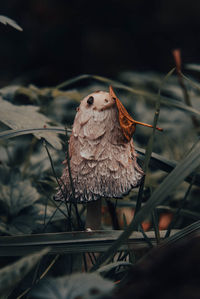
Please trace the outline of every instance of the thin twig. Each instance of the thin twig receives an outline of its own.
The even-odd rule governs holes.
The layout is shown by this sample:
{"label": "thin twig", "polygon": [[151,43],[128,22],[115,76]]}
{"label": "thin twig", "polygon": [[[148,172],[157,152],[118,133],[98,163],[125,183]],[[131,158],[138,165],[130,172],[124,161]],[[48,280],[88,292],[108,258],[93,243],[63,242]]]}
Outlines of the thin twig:
{"label": "thin twig", "polygon": [[[43,143],[47,152],[47,154],[49,158],[52,170],[55,178],[59,187],[60,191],[61,192],[64,199],[65,199],[65,195],[62,188],[57,176],[55,171],[52,159],[45,140],[43,137]],[[68,213],[68,217],[70,220],[70,222],[69,222],[71,226],[71,214],[69,209],[68,211],[68,207],[66,204],[66,206]],[[58,206],[60,207],[63,202],[60,202],[62,203]],[[65,186],[63,183],[63,182],[61,183]],[[53,216],[55,214],[54,212]],[[46,225],[45,228],[46,230]]]}
{"label": "thin twig", "polygon": [[46,151],[50,161],[51,166],[53,173],[54,176],[61,192],[63,196],[64,199],[65,197],[63,193],[63,191],[57,176],[55,171],[52,159],[46,143],[46,140],[43,138],[42,137],[44,148],[45,146]]}
{"label": "thin twig", "polygon": [[[47,222],[43,228],[43,231],[44,233],[46,229],[49,224],[55,215],[58,209],[56,208],[52,215],[51,216],[48,222]],[[64,203],[62,202],[60,202],[59,207]]]}

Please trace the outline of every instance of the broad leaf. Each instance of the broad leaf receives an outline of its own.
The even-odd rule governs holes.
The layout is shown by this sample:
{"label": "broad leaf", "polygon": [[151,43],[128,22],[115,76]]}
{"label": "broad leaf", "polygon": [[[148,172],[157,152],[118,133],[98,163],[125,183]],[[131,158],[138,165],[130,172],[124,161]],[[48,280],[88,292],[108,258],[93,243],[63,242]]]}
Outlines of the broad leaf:
{"label": "broad leaf", "polygon": [[73,299],[77,298],[88,299],[96,298],[110,293],[114,289],[114,285],[111,281],[104,279],[99,275],[94,273],[85,273],[81,274],[76,274],[55,279],[47,279],[38,284],[30,293],[30,298],[39,299],[59,299],[57,298],[64,299]]}
{"label": "broad leaf", "polygon": [[[34,106],[28,105],[30,106],[18,106],[6,101],[1,97],[0,98],[0,107],[1,105],[0,114],[0,121],[9,127],[13,129],[22,129],[40,127],[48,127],[48,123],[52,122],[49,118],[39,112],[39,108]],[[56,135],[49,132],[44,131],[42,132],[35,132],[34,135],[38,138],[44,137],[51,145],[58,149],[61,149],[61,144],[59,139]]]}
{"label": "broad leaf", "polygon": [[49,249],[50,248],[46,248],[38,252],[30,255],[23,258],[22,258],[16,262],[1,269],[0,270],[0,292],[1,296],[11,288],[17,285],[23,278],[36,264],[42,257],[48,253]]}
{"label": "broad leaf", "polygon": [[26,181],[18,181],[14,182],[10,185],[6,185],[0,184],[0,201],[4,207],[8,212],[11,215],[16,215],[25,208],[32,206],[39,198],[39,195],[35,188],[32,186],[29,180],[24,180]]}
{"label": "broad leaf", "polygon": [[32,186],[30,180],[24,180],[20,174],[16,169],[12,169],[8,167],[0,166],[0,177],[3,179],[0,183],[0,232],[4,234],[15,235],[13,234],[31,233],[36,225],[36,220],[32,212],[33,207],[35,202],[37,202],[40,196],[36,189]]}

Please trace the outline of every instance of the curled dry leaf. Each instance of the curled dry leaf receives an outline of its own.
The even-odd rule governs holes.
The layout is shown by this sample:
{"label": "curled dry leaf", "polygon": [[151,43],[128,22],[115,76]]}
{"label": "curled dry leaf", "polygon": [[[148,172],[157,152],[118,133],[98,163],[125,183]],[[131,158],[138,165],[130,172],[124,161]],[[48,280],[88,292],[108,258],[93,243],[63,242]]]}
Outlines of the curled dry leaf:
{"label": "curled dry leaf", "polygon": [[13,20],[12,19],[2,15],[0,15],[0,22],[4,24],[5,25],[9,25],[17,30],[22,31],[24,30]]}

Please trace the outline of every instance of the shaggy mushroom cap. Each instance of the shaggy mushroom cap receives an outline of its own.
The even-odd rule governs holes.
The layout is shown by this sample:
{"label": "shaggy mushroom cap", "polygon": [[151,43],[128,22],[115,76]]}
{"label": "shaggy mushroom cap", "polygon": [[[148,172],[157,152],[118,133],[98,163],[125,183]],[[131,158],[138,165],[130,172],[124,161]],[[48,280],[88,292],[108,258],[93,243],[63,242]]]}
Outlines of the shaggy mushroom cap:
{"label": "shaggy mushroom cap", "polygon": [[[137,163],[132,138],[130,138],[135,130],[134,123],[130,134],[130,123],[126,130],[127,116],[124,118],[124,113],[130,117],[122,104],[115,96],[111,88],[110,93],[103,91],[97,91],[85,97],[78,108],[69,142],[70,166],[75,195],[75,200],[77,203],[94,201],[102,197],[119,198],[126,194],[133,188],[139,185],[143,176],[143,172]],[[64,162],[65,167],[60,182],[62,191],[59,189],[54,199],[59,200],[73,201],[73,197],[68,168],[66,159]]]}

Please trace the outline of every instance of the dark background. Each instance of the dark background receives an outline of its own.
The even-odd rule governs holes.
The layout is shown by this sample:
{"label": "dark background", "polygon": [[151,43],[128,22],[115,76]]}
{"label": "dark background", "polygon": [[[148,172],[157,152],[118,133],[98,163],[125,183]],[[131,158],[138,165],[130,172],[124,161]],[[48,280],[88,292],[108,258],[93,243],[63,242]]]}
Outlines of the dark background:
{"label": "dark background", "polygon": [[175,48],[181,48],[184,63],[200,62],[200,1],[194,0],[187,1],[183,0],[164,1],[160,0],[103,0],[99,1],[75,0],[68,1],[60,0],[1,0],[1,14],[14,19],[25,31],[19,32],[8,26],[0,25],[0,34],[1,38],[0,49],[0,81],[1,87],[13,82],[34,83],[40,86],[52,86],[74,76],[85,73],[97,74],[116,78],[121,71],[128,70],[140,71],[149,70],[168,72],[174,65],[171,51]]}

